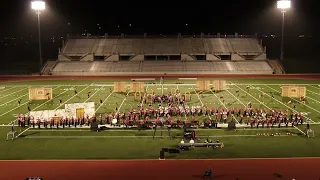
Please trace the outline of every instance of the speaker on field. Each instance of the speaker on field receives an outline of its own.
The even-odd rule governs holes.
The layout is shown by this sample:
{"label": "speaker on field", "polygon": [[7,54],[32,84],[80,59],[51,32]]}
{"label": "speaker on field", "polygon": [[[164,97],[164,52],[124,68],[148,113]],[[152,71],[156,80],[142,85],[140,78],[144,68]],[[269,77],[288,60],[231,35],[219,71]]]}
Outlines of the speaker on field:
{"label": "speaker on field", "polygon": [[228,123],[228,130],[236,130],[236,123],[233,121],[232,121]]}
{"label": "speaker on field", "polygon": [[160,155],[159,159],[165,159],[164,155],[164,151],[160,151]]}
{"label": "speaker on field", "polygon": [[91,131],[97,131],[100,129],[98,127],[98,123],[96,122],[92,122],[90,128]]}

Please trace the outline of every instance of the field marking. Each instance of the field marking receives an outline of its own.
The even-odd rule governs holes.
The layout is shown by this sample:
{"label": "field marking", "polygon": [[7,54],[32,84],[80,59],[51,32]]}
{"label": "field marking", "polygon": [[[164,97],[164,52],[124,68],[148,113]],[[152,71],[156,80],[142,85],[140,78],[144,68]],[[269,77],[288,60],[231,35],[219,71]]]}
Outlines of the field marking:
{"label": "field marking", "polygon": [[[320,89],[319,87],[316,87],[312,85],[316,85],[318,84],[307,84],[308,86],[318,89]],[[318,85],[318,86],[319,86],[320,85]]]}
{"label": "field marking", "polygon": [[[126,138],[137,138],[135,139],[144,138],[154,138],[152,137],[159,138],[169,138],[172,136],[26,136],[25,139],[83,139],[102,138],[107,139]],[[215,136],[198,136],[196,137],[205,138],[219,138],[238,137],[271,137],[275,138],[280,137],[295,137],[293,136],[286,135],[276,136],[266,136],[248,135],[217,135]],[[175,136],[173,137],[181,138],[184,136]]]}
{"label": "field marking", "polygon": [[101,87],[97,90],[90,96],[89,95],[89,99],[88,97],[84,102],[85,103],[89,100],[98,92],[103,88],[103,86]]}
{"label": "field marking", "polygon": [[197,96],[200,103],[201,103],[201,104],[203,108],[204,104],[201,99],[199,95],[193,85],[192,88],[193,90]]}
{"label": "field marking", "polygon": [[[259,102],[270,110],[272,109],[270,107],[266,105],[262,102],[257,99],[249,93],[245,91],[240,87],[236,85],[239,89],[249,95],[257,101]],[[306,135],[304,132],[295,126],[292,126],[295,128],[299,131],[305,135]],[[269,96],[268,93],[267,95]]]}
{"label": "field marking", "polygon": [[[261,89],[255,89],[257,90],[264,94],[265,94],[269,97],[275,100],[279,103],[293,111],[293,112],[298,113],[299,113],[299,112],[292,108],[282,102],[275,98],[272,98],[268,93],[264,93],[266,92],[259,90]],[[313,120],[305,116],[306,119],[311,121],[314,122]],[[275,91],[278,92],[280,91]]]}
{"label": "field marking", "polygon": [[[45,160],[41,159],[25,160],[0,160],[0,162],[81,162],[85,163],[90,162],[137,162],[152,161],[157,162],[162,161],[164,160],[160,160],[157,158],[153,159],[70,159],[66,160],[58,159],[51,159]],[[240,161],[257,160],[261,161],[262,160],[319,160],[320,158],[320,157],[288,157],[284,158],[228,158],[202,159],[165,159],[164,161]]]}
{"label": "field marking", "polygon": [[80,92],[74,95],[70,98],[67,100],[63,102],[65,103],[60,104],[57,108],[53,109],[56,110],[62,106],[63,105],[64,105],[69,101],[75,97],[83,91],[90,87],[89,85],[88,87],[84,88],[80,91],[78,91]]}
{"label": "field marking", "polygon": [[[317,100],[312,98],[309,96],[308,97],[308,98],[318,103],[320,103],[320,101]],[[306,91],[309,91],[314,94],[319,95],[320,95],[319,93],[316,93],[309,90]]]}
{"label": "field marking", "polygon": [[313,94],[320,95],[320,94],[307,89],[307,91],[311,92]]}
{"label": "field marking", "polygon": [[[201,103],[202,107],[204,107],[204,104],[201,99],[199,95],[193,85],[191,86],[193,90],[197,96],[200,103]],[[210,121],[212,120],[212,119],[210,115],[211,114],[206,115],[209,117]]]}
{"label": "field marking", "polygon": [[108,99],[114,92],[113,90],[104,100],[98,107],[95,111],[95,113],[99,110]]}
{"label": "field marking", "polygon": [[[65,91],[55,96],[51,99],[46,101],[33,109],[34,110],[35,110],[47,103],[51,101],[52,99],[57,97],[65,92],[67,91]],[[60,86],[55,88],[51,91],[53,91],[59,88],[60,87],[62,86]],[[15,120],[9,123],[10,124],[12,124],[12,122],[15,123],[18,119]]]}
{"label": "field marking", "polygon": [[[68,91],[69,90],[66,90],[62,92],[55,96],[51,99],[46,101],[33,109],[34,110],[35,110],[47,103],[53,100],[53,99],[58,97]],[[58,87],[54,89],[52,90],[54,90],[58,88],[60,87]]]}
{"label": "field marking", "polygon": [[[280,101],[278,99],[274,98],[272,99],[274,99],[280,103],[281,104],[294,111],[294,112],[298,112],[299,114],[299,112],[293,109]],[[259,91],[260,91],[260,92],[265,94],[271,98],[272,98],[270,95],[264,92],[259,89],[255,89]],[[294,127],[298,130],[305,135],[306,135],[304,132],[295,126],[292,127]],[[309,118],[305,116],[305,118],[315,123],[314,121]],[[264,104],[267,108],[269,106],[267,106]]]}
{"label": "field marking", "polygon": [[[218,100],[221,104],[221,105],[225,106],[223,107],[225,108],[229,111],[230,110],[226,107],[225,103],[223,103],[217,95],[211,90],[210,91]],[[231,116],[233,117],[238,124],[240,124],[236,117],[232,114]]]}
{"label": "field marking", "polygon": [[116,113],[118,114],[119,113],[121,108],[123,104],[127,99],[130,92],[129,90],[128,92],[120,105]]}
{"label": "field marking", "polygon": [[[184,114],[186,121],[188,118],[186,114],[186,111]],[[179,91],[180,92],[179,86],[177,84],[177,88]],[[187,101],[185,101],[185,103],[188,107]],[[184,112],[186,110],[184,107]],[[185,98],[186,98],[186,97],[185,96]]]}
{"label": "field marking", "polygon": [[3,98],[11,95],[19,92],[25,90],[29,89],[27,88],[23,88],[19,90],[14,92],[1,97],[0,98],[1,100]]}
{"label": "field marking", "polygon": [[[17,87],[17,86],[14,86],[7,89],[5,88],[4,90],[3,89],[0,91],[0,93],[2,93]],[[3,86],[2,86],[3,87]],[[4,87],[5,87],[5,86]]]}
{"label": "field marking", "polygon": [[235,96],[228,90],[225,90],[230,94],[239,102],[245,107],[247,107],[240,99]]}
{"label": "field marking", "polygon": [[[9,113],[10,112],[11,112],[16,109],[19,108],[28,103],[31,102],[30,100],[26,102],[19,106],[17,106],[17,107],[10,110],[5,113],[1,114],[0,117]],[[53,89],[53,90],[58,89],[56,88],[60,88],[58,87]],[[42,103],[42,105],[43,105],[43,104]]]}
{"label": "field marking", "polygon": [[15,138],[21,137],[20,136],[31,128],[32,127],[29,127],[23,131],[16,136]]}
{"label": "field marking", "polygon": [[3,106],[9,103],[18,99],[21,99],[23,97],[29,95],[27,94],[24,95],[19,97],[7,102],[0,105],[1,106]]}
{"label": "field marking", "polygon": [[[320,111],[317,110],[312,107],[307,105],[308,104],[301,104],[303,105],[319,113],[320,113]],[[281,92],[271,87],[266,85],[267,88],[268,86],[268,88],[273,90],[279,93],[281,93]],[[293,98],[289,98],[291,99],[299,103],[299,101]],[[307,97],[307,96],[306,95],[306,97]]]}

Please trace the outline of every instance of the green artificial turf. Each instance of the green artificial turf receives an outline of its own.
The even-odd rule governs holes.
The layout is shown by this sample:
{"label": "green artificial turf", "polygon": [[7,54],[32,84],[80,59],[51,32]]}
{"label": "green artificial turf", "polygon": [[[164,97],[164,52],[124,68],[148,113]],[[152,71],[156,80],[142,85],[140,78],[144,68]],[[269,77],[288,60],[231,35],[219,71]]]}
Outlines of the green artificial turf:
{"label": "green artificial turf", "polygon": [[[79,130],[45,130],[31,129],[27,131],[14,141],[5,141],[6,133],[10,131],[10,127],[0,127],[0,136],[4,138],[0,143],[0,159],[139,159],[158,158],[160,149],[165,147],[174,148],[181,141],[182,130],[175,130],[171,131],[172,140],[168,136],[168,132],[164,129],[163,131],[157,130],[155,139],[152,138],[154,131],[119,131],[91,132],[87,129]],[[15,119],[15,114],[27,112],[27,105],[31,103],[31,110],[49,110],[63,108],[64,104],[60,105],[58,100],[62,97],[63,103],[96,102],[97,115],[115,111],[116,104],[121,105],[120,112],[127,112],[130,107],[137,108],[139,102],[134,100],[134,96],[130,95],[125,101],[125,94],[111,94],[110,89],[114,81],[131,81],[127,80],[105,79],[107,80],[61,80],[39,81],[1,82],[0,87],[6,87],[0,89],[0,124],[6,125]],[[286,110],[291,110],[294,106],[286,104],[287,100],[281,97],[281,84],[307,84],[307,100],[305,105],[297,104],[297,111],[306,113],[311,122],[320,123],[320,80],[297,80],[275,79],[228,79],[228,84],[237,83],[237,85],[230,85],[228,90],[217,93],[207,92],[197,95],[193,88],[196,88],[196,80],[190,80],[166,79],[163,87],[165,94],[172,89],[179,89],[181,93],[190,92],[192,96],[192,101],[188,102],[188,106],[198,106],[205,105],[209,107],[230,108],[235,107],[244,108],[250,101],[255,108],[272,108]],[[297,135],[301,134],[299,130],[289,127],[289,129],[283,128],[264,129],[240,130],[233,132],[222,130],[197,130],[196,134],[203,140],[208,136],[213,139],[219,138],[226,146],[222,149],[200,148],[174,155],[165,155],[169,158],[233,158],[256,157],[303,157],[320,156],[320,141],[316,139],[309,139]],[[48,86],[53,88],[53,100],[47,101],[28,101],[28,90],[29,86]],[[259,133],[280,133],[284,136],[288,131],[295,136],[285,137],[261,137],[255,135]],[[146,89],[153,90],[158,94],[162,91],[162,85],[146,85]],[[311,125],[318,137],[320,130],[320,125]],[[90,99],[86,98],[88,90],[95,94]],[[207,120],[209,116],[200,116],[198,120]],[[71,88],[76,88],[79,94],[74,97],[74,92]],[[173,85],[177,82],[195,85]],[[219,96],[224,96],[225,104],[220,101]],[[246,86],[250,84],[250,91],[246,94]],[[260,93],[265,93],[264,99],[259,98]],[[100,99],[106,100],[102,106],[99,102]],[[24,129],[16,128],[19,134]],[[22,99],[20,107],[18,103],[18,99]],[[305,126],[297,126],[301,131]],[[274,93],[275,99],[268,96]],[[241,91],[238,97],[235,91]],[[159,83],[159,80],[150,82]],[[102,88],[101,85],[109,85]]]}

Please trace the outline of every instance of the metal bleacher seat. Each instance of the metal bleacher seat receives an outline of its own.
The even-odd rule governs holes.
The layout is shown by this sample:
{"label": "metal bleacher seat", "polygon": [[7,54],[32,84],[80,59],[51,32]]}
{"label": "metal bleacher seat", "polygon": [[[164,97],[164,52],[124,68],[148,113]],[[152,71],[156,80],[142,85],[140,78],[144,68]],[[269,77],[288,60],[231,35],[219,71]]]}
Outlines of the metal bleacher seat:
{"label": "metal bleacher seat", "polygon": [[93,63],[90,69],[91,72],[108,72],[110,69],[112,65],[112,62],[93,62]]}
{"label": "metal bleacher seat", "polygon": [[54,69],[53,72],[86,72],[90,70],[92,63],[90,62],[59,62]]}
{"label": "metal bleacher seat", "polygon": [[122,61],[124,62],[118,61],[120,62],[113,62],[110,69],[110,72],[138,72],[139,70],[139,68],[140,62]]}
{"label": "metal bleacher seat", "polygon": [[260,73],[268,72],[272,72],[273,70],[267,62],[263,61],[252,61],[248,62],[242,61],[244,62],[237,62],[238,68],[239,66],[239,71],[250,72],[262,72]]}
{"label": "metal bleacher seat", "polygon": [[213,70],[218,72],[222,72],[229,71],[227,72],[237,71],[237,68],[234,62],[228,61],[224,62],[212,62]]}
{"label": "metal bleacher seat", "polygon": [[248,39],[249,42],[253,51],[256,52],[262,53],[263,51],[263,49],[258,40],[256,39],[250,38],[252,39]]}
{"label": "metal bleacher seat", "polygon": [[92,52],[94,46],[96,42],[96,40],[94,39],[69,39],[65,48],[63,52],[65,54],[86,54]]}
{"label": "metal bleacher seat", "polygon": [[186,70],[189,71],[197,71],[201,72],[202,71],[211,71],[211,62],[201,61],[187,61],[186,64]]}
{"label": "metal bleacher seat", "polygon": [[204,39],[204,44],[206,48],[206,52],[223,53],[228,53],[232,52],[232,50],[228,45],[227,40],[224,38],[207,38],[209,39]]}
{"label": "metal bleacher seat", "polygon": [[183,70],[183,65],[181,61],[145,61],[143,62],[142,71],[145,72],[178,72],[182,72]]}
{"label": "metal bleacher seat", "polygon": [[242,53],[261,53],[263,52],[261,47],[258,41],[258,40],[251,38],[230,38],[229,40],[235,52]]}

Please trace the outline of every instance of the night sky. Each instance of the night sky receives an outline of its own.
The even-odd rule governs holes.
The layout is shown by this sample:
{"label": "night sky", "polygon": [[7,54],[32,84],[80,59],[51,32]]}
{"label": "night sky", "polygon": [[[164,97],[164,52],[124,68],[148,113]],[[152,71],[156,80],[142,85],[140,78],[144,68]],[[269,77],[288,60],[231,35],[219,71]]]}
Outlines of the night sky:
{"label": "night sky", "polygon": [[[276,8],[276,0],[249,0],[235,1],[231,0],[211,1],[129,1],[123,0],[105,1],[89,0],[85,1],[67,0],[47,0],[47,9],[42,14],[42,32],[44,37],[61,36],[67,33],[74,34],[80,34],[86,31],[94,35],[107,33],[112,34],[120,34],[121,32],[129,34],[142,34],[146,32],[150,34],[176,34],[179,32],[186,34],[215,33],[220,32],[223,34],[233,34],[238,31],[241,34],[252,34],[256,33],[279,34],[281,31],[281,14],[280,10]],[[0,30],[3,37],[10,36],[27,36],[36,35],[36,15],[34,11],[30,9],[30,0],[7,0],[0,2],[0,17],[3,25]],[[292,0],[292,8],[286,13],[286,35],[295,36],[303,34],[310,35],[316,33],[316,18],[318,11],[315,0]]]}
{"label": "night sky", "polygon": [[[84,33],[89,33],[93,35],[119,35],[123,33],[130,35],[142,35],[146,33],[154,35],[176,35],[180,32],[184,34],[193,35],[202,33],[209,34],[219,33],[232,35],[236,32],[246,35],[253,35],[254,33],[279,36],[277,38],[263,41],[267,49],[268,58],[272,59],[279,58],[280,52],[280,42],[282,15],[281,10],[276,8],[277,0],[253,0],[189,1],[156,1],[98,0],[77,1],[73,0],[46,0],[47,9],[41,15],[41,25],[43,56],[44,61],[51,59],[57,59],[58,51],[67,35],[80,35]],[[0,19],[2,24],[0,30],[0,51],[2,64],[0,69],[12,69],[18,66],[38,69],[37,15],[31,8],[31,0],[0,0]],[[316,40],[320,31],[317,18],[320,14],[315,0],[292,0],[292,8],[286,12],[285,25],[285,59],[297,58],[310,59],[310,62],[317,58],[316,53],[320,51],[320,45]],[[304,34],[304,38],[298,37]]]}

